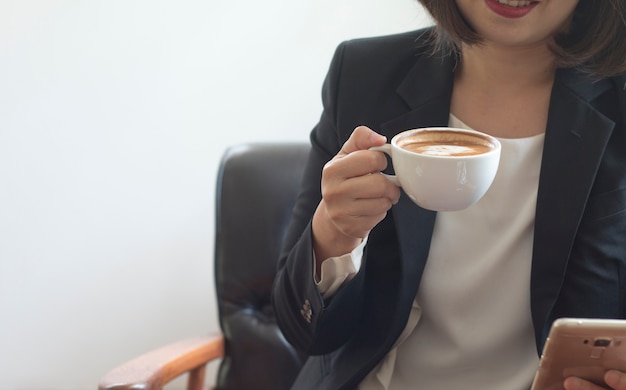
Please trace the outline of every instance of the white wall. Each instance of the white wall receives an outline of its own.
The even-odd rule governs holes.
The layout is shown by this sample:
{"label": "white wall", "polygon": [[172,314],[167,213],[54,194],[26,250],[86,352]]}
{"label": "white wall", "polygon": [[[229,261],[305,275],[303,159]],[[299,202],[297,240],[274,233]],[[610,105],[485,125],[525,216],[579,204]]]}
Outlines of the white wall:
{"label": "white wall", "polygon": [[320,113],[320,86],[335,46],[343,39],[409,30],[430,23],[414,0],[64,0],[0,0],[0,390],[73,390],[95,388],[99,377],[111,367],[150,349],[178,339],[218,331],[212,278],[214,181],[219,158],[227,146],[247,141],[306,140]]}

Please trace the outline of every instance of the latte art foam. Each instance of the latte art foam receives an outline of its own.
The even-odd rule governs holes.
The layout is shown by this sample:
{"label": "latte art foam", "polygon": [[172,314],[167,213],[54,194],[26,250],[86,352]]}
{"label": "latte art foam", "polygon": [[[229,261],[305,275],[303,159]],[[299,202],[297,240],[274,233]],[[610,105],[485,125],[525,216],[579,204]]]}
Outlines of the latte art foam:
{"label": "latte art foam", "polygon": [[471,135],[463,133],[457,133],[450,131],[425,131],[410,135],[398,141],[398,146],[406,150],[416,153],[432,156],[469,156],[483,154],[492,151],[494,146],[489,140],[475,135]]}
{"label": "latte art foam", "polygon": [[465,143],[461,144],[450,144],[424,143],[416,142],[418,143],[410,143],[403,145],[403,148],[410,151],[426,155],[439,156],[464,156],[475,155],[485,153],[491,150],[489,146],[478,144]]}

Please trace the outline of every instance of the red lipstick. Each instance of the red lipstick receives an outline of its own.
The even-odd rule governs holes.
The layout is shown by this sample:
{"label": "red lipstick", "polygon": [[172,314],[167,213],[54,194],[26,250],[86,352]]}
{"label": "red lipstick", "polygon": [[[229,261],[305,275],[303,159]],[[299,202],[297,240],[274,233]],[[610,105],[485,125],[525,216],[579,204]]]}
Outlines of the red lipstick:
{"label": "red lipstick", "polygon": [[485,0],[489,8],[495,13],[502,17],[512,19],[516,18],[520,18],[528,14],[538,3],[537,1],[531,1],[529,5],[525,6],[515,7],[500,3],[496,0]]}

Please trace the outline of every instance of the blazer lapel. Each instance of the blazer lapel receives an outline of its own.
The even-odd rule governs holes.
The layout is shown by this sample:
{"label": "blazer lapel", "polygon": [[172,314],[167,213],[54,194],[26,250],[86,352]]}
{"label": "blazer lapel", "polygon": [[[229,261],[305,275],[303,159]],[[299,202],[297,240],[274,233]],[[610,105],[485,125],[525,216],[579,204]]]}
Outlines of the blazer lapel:
{"label": "blazer lapel", "polygon": [[531,305],[538,352],[540,350],[550,324],[550,313],[557,299],[579,223],[606,145],[615,124],[588,103],[612,85],[609,81],[602,81],[592,84],[588,79],[569,70],[559,70],[552,92],[540,175],[536,213],[531,280]]}
{"label": "blazer lapel", "polygon": [[[408,112],[381,125],[382,131],[389,139],[399,132],[410,129],[433,126],[448,126],[453,77],[454,59],[450,57],[439,58],[429,57],[421,57],[397,89],[397,93],[401,96],[409,108]],[[400,252],[402,259],[401,263],[404,268],[402,274],[403,278],[402,283],[405,287],[403,297],[409,305],[397,305],[406,308],[406,316],[408,316],[412,301],[416,294],[429,251],[436,213],[419,207],[403,193],[400,200],[392,209],[398,235]],[[391,163],[387,170],[392,173]],[[430,77],[423,77],[426,73]]]}

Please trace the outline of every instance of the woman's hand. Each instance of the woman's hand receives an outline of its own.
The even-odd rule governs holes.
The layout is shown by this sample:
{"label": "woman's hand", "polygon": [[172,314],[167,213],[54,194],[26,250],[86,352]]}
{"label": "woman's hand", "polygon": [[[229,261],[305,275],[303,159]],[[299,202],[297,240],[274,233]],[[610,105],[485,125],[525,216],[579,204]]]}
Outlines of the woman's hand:
{"label": "woman's hand", "polygon": [[364,126],[360,126],[355,129],[338,154],[323,167],[321,185],[322,199],[314,215],[312,223],[315,254],[318,268],[322,261],[333,256],[338,256],[351,252],[369,233],[371,229],[383,219],[393,204],[397,203],[400,196],[400,189],[378,173],[387,166],[386,156],[381,152],[367,150],[371,147],[383,145],[386,141],[385,137]]}
{"label": "woman's hand", "polygon": [[[610,370],[605,373],[604,378],[606,384],[608,385],[610,389],[617,390],[626,390],[626,373],[615,370]],[[564,388],[567,390],[606,390],[606,388],[598,386],[577,377],[570,377],[565,379],[564,384]]]}

